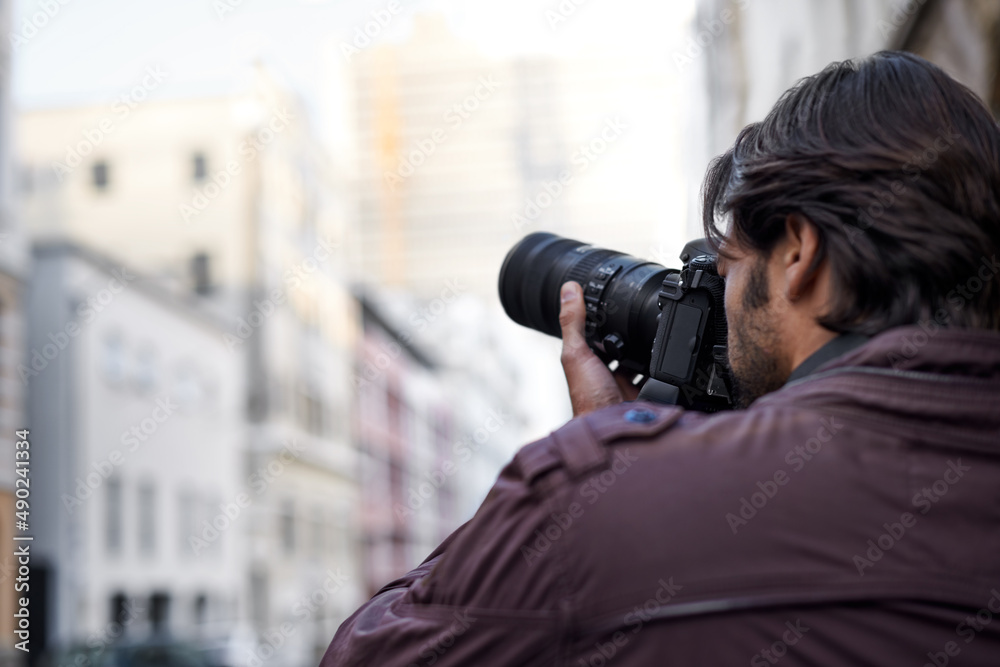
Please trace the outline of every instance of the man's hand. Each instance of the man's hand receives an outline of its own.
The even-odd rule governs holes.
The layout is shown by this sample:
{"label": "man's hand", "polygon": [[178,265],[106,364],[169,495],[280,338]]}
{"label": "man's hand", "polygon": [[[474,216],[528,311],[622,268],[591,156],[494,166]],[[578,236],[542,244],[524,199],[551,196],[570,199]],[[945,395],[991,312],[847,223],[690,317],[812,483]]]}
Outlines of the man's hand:
{"label": "man's hand", "polygon": [[637,397],[639,389],[632,385],[629,378],[618,372],[612,373],[587,345],[584,333],[586,312],[582,288],[577,282],[566,282],[561,289],[561,308],[559,317],[563,343],[561,360],[567,380],[574,416],[578,416]]}

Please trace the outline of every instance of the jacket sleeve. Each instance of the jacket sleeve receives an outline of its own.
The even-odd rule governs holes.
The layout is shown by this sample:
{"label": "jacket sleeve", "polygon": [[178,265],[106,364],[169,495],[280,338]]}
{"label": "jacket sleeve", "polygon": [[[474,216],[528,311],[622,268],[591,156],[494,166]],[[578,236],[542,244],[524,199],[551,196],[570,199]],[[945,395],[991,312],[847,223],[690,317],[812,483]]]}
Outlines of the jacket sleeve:
{"label": "jacket sleeve", "polygon": [[321,667],[371,665],[382,667],[439,666],[493,664],[511,665],[552,664],[560,647],[555,639],[565,625],[558,610],[565,591],[563,545],[549,538],[559,494],[553,484],[533,485],[530,478],[537,472],[529,462],[550,445],[545,439],[524,447],[504,469],[475,516],[449,536],[419,567],[384,587],[340,626],[321,663]]}

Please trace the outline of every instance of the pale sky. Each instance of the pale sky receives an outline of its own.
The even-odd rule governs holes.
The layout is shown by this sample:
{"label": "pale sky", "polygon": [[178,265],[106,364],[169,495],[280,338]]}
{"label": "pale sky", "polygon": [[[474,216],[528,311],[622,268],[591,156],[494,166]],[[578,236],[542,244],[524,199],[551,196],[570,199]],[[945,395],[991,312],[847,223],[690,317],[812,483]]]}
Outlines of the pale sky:
{"label": "pale sky", "polygon": [[[20,108],[105,101],[134,84],[147,66],[157,64],[170,73],[169,95],[209,92],[231,82],[255,57],[264,56],[308,99],[325,79],[322,59],[325,47],[353,40],[356,29],[371,19],[371,12],[386,12],[391,0],[51,0],[65,4],[14,52],[13,99]],[[443,12],[457,33],[475,43],[486,54],[563,53],[602,47],[669,64],[669,54],[691,13],[693,0],[503,0],[397,0],[398,12],[375,40],[398,40],[408,33],[414,13]],[[38,0],[15,0],[13,31],[24,35],[24,21],[42,10]]]}
{"label": "pale sky", "polygon": [[[683,123],[681,112],[688,102],[673,82],[678,73],[672,55],[683,48],[695,0],[318,0],[15,0],[13,31],[25,36],[25,21],[39,16],[45,24],[14,50],[12,93],[15,110],[86,104],[109,105],[141,81],[147,68],[154,67],[168,75],[148,99],[210,95],[246,89],[252,62],[262,60],[303,99],[318,138],[333,150],[344,129],[327,121],[344,102],[341,44],[353,42],[359,29],[372,21],[372,14],[393,17],[374,37],[372,44],[402,40],[410,34],[415,14],[442,13],[456,33],[488,56],[502,57],[542,53],[560,56],[582,55],[606,63],[631,83],[616,87],[613,113],[626,115],[631,125],[630,151],[618,148],[620,164],[609,162],[602,183],[625,196],[648,201],[662,210],[656,218],[678,222],[684,193],[677,173],[671,170],[679,150],[675,137]],[[59,7],[51,19],[40,13],[48,3]],[[666,248],[671,258],[679,246]],[[633,251],[653,252],[644,246]]]}

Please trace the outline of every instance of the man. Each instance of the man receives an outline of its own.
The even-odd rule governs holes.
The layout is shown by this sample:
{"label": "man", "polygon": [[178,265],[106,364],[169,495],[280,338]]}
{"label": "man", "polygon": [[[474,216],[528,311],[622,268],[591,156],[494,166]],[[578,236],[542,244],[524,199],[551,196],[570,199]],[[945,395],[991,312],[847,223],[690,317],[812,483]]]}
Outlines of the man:
{"label": "man", "polygon": [[589,351],[583,337],[584,308],[578,284],[562,288],[563,361],[576,418],[549,437],[524,447],[504,469],[476,516],[450,536],[419,568],[385,587],[341,626],[322,663],[332,665],[915,665],[1000,665],[1000,228],[1000,127],[977,97],[934,66],[911,54],[881,52],[863,61],[834,64],[786,93],[763,122],[745,127],[731,150],[712,163],[705,184],[705,229],[720,250],[720,273],[725,276],[730,359],[741,409],[710,416],[642,402]]}

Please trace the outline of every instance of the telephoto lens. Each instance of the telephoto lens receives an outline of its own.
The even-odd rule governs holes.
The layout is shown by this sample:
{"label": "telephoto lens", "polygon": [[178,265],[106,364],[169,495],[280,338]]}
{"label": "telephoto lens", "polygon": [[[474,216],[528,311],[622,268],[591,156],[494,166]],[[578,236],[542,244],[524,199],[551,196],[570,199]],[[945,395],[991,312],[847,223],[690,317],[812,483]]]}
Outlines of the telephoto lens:
{"label": "telephoto lens", "polygon": [[648,374],[659,312],[658,296],[666,274],[678,272],[655,263],[544,232],[528,234],[511,249],[504,260],[499,276],[499,293],[502,305],[509,317],[519,324],[556,337],[562,336],[559,320],[561,285],[573,280],[583,287],[586,310],[586,336],[589,346],[607,363],[616,360],[621,368],[637,374]]}

